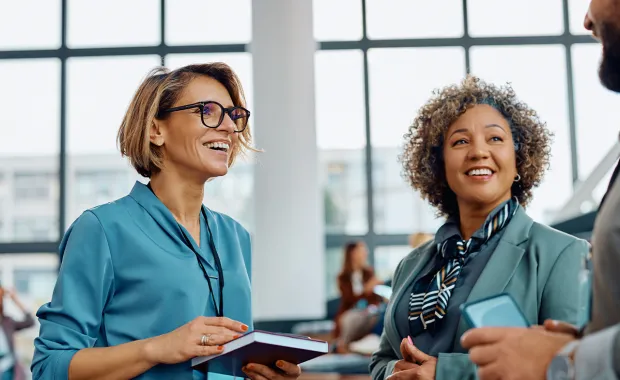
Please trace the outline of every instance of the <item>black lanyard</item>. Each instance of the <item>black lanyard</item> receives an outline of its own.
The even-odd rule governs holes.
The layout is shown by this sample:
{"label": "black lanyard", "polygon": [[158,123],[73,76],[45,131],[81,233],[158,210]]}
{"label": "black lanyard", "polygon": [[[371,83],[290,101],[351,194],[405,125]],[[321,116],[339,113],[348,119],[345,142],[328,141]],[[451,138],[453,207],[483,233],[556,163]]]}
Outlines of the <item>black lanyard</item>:
{"label": "black lanyard", "polygon": [[[216,316],[223,317],[223,297],[224,277],[221,262],[214,243],[212,231],[211,231],[205,207],[201,207],[201,212],[205,220],[207,228],[210,247],[213,253],[215,264],[218,274],[220,284],[219,289],[219,309],[215,298],[214,293],[210,279],[201,261],[199,253],[195,249],[185,231],[183,227],[179,224],[179,228],[183,235],[185,243],[192,251],[195,255],[198,263],[208,284],[212,300],[215,308]],[[147,187],[155,194],[149,182]]]}

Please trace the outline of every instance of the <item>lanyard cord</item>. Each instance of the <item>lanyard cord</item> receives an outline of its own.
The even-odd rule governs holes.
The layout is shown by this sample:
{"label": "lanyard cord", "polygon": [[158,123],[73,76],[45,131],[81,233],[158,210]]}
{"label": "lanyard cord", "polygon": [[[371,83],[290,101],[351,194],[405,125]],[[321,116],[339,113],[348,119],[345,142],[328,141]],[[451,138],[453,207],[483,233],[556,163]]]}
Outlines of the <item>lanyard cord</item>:
{"label": "lanyard cord", "polygon": [[[199,266],[204,276],[207,281],[212,301],[216,312],[216,316],[221,317],[223,316],[223,297],[224,277],[221,262],[215,246],[212,233],[204,206],[201,208],[201,212],[205,220],[208,232],[209,245],[213,253],[215,264],[217,270],[220,283],[219,290],[219,308],[216,301],[212,285],[209,277],[201,261],[199,253],[194,248],[185,232],[183,227],[178,223],[180,229],[183,235],[185,244],[190,248],[195,255]],[[150,183],[146,186],[155,194],[150,184]]]}

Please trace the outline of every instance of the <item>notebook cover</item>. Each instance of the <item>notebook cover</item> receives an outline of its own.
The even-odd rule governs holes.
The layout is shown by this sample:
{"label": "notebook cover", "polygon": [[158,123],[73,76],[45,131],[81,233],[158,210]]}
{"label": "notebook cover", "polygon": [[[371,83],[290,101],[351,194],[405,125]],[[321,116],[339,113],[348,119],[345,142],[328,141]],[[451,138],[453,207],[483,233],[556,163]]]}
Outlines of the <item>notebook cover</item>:
{"label": "notebook cover", "polygon": [[[210,357],[194,358],[192,361],[192,367],[202,372],[216,373],[220,374],[245,378],[247,375],[240,369],[245,365],[251,363],[263,364],[279,371],[275,364],[277,360],[283,360],[295,364],[299,364],[328,353],[328,343],[315,340],[313,341],[324,343],[325,350],[317,351],[292,347],[282,346],[254,341],[248,344],[228,352],[225,345],[224,353],[220,355]],[[303,340],[313,340],[309,338],[286,334],[279,334],[255,331],[245,335],[256,333],[288,337]]]}

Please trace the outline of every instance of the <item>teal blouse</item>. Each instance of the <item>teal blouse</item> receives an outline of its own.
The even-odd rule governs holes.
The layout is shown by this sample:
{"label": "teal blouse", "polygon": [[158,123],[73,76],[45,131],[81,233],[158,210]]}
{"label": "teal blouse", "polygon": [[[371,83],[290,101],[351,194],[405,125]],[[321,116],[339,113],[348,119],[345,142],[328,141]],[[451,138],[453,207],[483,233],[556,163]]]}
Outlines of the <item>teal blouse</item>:
{"label": "teal blouse", "polygon": [[[163,203],[143,184],[136,182],[130,194],[116,201],[85,211],[70,227],[63,238],[60,247],[61,265],[51,301],[40,308],[37,315],[41,324],[40,333],[35,340],[35,352],[31,368],[34,379],[67,379],[69,363],[78,350],[91,347],[108,347],[167,333],[200,316],[215,316],[215,310],[207,282],[194,254],[184,239],[183,230]],[[224,292],[224,316],[244,323],[252,329],[251,298],[251,246],[249,233],[232,218],[205,208],[214,243],[221,261],[225,281]],[[201,238],[199,247],[191,237],[190,242],[198,253],[211,280],[215,298],[219,305],[219,280],[204,218],[201,215]],[[191,360],[177,365],[158,365],[142,375],[138,379],[204,379],[203,375],[191,369]],[[229,379],[222,375],[209,373],[209,380]]]}

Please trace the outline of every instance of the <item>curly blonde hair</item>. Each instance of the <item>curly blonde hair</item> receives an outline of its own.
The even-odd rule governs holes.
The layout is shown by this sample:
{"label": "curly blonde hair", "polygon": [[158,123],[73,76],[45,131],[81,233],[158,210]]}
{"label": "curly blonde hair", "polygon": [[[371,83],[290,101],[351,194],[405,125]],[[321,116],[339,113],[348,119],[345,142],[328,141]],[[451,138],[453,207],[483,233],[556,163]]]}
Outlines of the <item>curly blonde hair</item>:
{"label": "curly blonde hair", "polygon": [[471,107],[480,104],[491,105],[503,115],[509,123],[515,145],[517,172],[521,177],[520,181],[513,183],[512,194],[524,208],[531,201],[532,189],[539,185],[549,164],[549,157],[552,134],[548,131],[544,122],[540,120],[536,112],[518,99],[509,83],[500,87],[487,83],[476,77],[469,75],[458,85],[452,85],[433,92],[433,96],[420,110],[405,136],[404,150],[399,158],[403,166],[403,176],[413,188],[418,190],[424,199],[428,200],[438,211],[438,215],[450,217],[458,214],[458,206],[455,193],[449,188],[446,178],[443,157],[444,136],[451,124]]}

